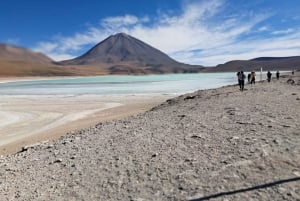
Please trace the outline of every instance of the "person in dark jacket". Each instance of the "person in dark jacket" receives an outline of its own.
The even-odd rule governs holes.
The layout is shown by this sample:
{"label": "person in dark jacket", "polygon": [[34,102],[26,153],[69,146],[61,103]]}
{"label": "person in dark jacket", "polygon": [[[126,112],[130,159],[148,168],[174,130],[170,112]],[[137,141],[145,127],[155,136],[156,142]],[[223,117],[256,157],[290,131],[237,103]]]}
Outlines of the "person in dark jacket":
{"label": "person in dark jacket", "polygon": [[276,77],[278,81],[279,79],[280,74],[278,70],[276,73]]}
{"label": "person in dark jacket", "polygon": [[251,73],[248,73],[248,78],[247,76],[248,80],[248,84],[250,84],[251,80]]}
{"label": "person in dark jacket", "polygon": [[269,71],[268,70],[267,77],[268,82],[272,81],[271,80],[272,73]]}
{"label": "person in dark jacket", "polygon": [[252,84],[250,85],[255,84],[255,79],[256,75],[255,71],[252,71],[251,74],[251,81],[249,82]]}
{"label": "person in dark jacket", "polygon": [[243,71],[241,71],[237,73],[238,79],[238,83],[241,91],[245,90],[244,89],[244,84],[246,76],[245,75]]}

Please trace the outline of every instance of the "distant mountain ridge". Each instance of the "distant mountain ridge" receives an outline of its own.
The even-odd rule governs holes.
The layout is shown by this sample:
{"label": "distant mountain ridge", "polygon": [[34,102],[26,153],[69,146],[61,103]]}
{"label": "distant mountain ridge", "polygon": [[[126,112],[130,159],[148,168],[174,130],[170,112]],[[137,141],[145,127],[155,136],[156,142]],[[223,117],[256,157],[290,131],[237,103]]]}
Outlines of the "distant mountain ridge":
{"label": "distant mountain ridge", "polygon": [[0,59],[6,60],[23,61],[29,62],[31,63],[46,64],[50,64],[53,62],[52,59],[41,53],[37,53],[22,47],[19,47],[11,45],[4,44],[0,44]]}
{"label": "distant mountain ridge", "polygon": [[282,60],[297,59],[299,59],[300,57],[300,56],[290,56],[288,57],[257,57],[259,58],[250,59],[250,61],[269,61]]}
{"label": "distant mountain ridge", "polygon": [[76,76],[120,74],[154,74],[177,73],[219,72],[234,72],[242,70],[247,71],[258,71],[261,67],[264,70],[300,70],[300,56],[280,57],[260,57],[248,60],[237,60],[231,61],[212,67],[204,67],[200,65],[191,65],[178,62],[159,50],[125,33],[118,33],[107,38],[96,45],[84,54],[73,59],[58,62],[54,62],[52,59],[41,53],[34,52],[25,48],[0,43],[0,76]]}
{"label": "distant mountain ridge", "polygon": [[215,67],[205,69],[206,72],[234,72],[242,70],[247,71],[258,71],[262,68],[264,71],[271,70],[273,71],[278,70],[282,70],[286,71],[293,70],[300,70],[300,56],[292,56],[288,57],[260,57],[248,60],[235,60],[227,62],[223,64],[220,64]]}
{"label": "distant mountain ridge", "polygon": [[33,76],[55,76],[92,75],[105,74],[102,72],[100,72],[92,68],[88,68],[83,71],[80,68],[65,66],[64,67],[55,65],[52,59],[41,53],[37,53],[22,47],[19,47],[11,45],[4,44],[0,44],[0,77],[13,77],[18,76],[16,77]]}

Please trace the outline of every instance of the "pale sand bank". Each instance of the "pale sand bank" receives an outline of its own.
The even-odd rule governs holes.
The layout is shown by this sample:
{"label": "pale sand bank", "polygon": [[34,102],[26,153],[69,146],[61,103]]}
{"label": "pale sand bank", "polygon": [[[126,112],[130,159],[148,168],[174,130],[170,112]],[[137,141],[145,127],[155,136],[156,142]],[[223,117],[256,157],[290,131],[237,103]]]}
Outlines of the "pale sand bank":
{"label": "pale sand bank", "polygon": [[65,76],[57,77],[42,77],[37,76],[33,77],[0,77],[0,84],[3,83],[15,82],[24,81],[41,80],[48,80],[57,79],[68,78],[72,78],[70,77],[63,77]]}
{"label": "pale sand bank", "polygon": [[106,120],[115,119],[143,112],[171,97],[160,95],[156,96],[152,95],[146,96],[113,96],[91,95],[69,96],[59,96],[47,95],[43,96],[29,95],[0,95],[0,154],[12,153],[20,150],[22,146],[44,140],[48,140],[62,135],[71,130],[76,130],[90,126],[100,121]]}

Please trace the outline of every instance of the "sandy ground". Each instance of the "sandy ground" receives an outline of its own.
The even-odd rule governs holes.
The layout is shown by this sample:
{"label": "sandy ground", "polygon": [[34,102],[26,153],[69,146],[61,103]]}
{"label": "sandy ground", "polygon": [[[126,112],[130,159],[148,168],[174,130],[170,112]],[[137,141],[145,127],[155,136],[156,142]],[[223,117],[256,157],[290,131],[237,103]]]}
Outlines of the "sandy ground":
{"label": "sandy ground", "polygon": [[264,82],[246,86],[244,92],[239,91],[238,86],[230,86],[217,89],[199,91],[171,99],[144,113],[115,120],[99,122],[88,128],[69,133],[57,139],[26,148],[16,154],[0,158],[0,200],[129,200],[135,201],[152,200],[218,200],[222,201],[233,200],[276,200],[300,200],[300,77],[298,72],[294,77],[287,76],[278,81],[273,79],[271,83]]}
{"label": "sandy ground", "polygon": [[[16,152],[26,145],[41,141],[55,138],[64,134],[68,131],[85,128],[103,120],[116,119],[146,111],[171,97],[167,95],[129,96],[111,96],[91,95],[69,96],[62,96],[46,95],[42,96],[30,95],[0,95],[0,155]],[[3,79],[2,82],[15,81],[19,79]],[[33,78],[23,78],[20,80],[29,80]]]}
{"label": "sandy ground", "polygon": [[56,79],[60,79],[66,77],[64,78],[69,78],[64,76],[57,77],[59,76],[43,77],[36,76],[32,77],[0,77],[0,83],[15,82],[20,81],[24,81],[39,80],[43,80]]}

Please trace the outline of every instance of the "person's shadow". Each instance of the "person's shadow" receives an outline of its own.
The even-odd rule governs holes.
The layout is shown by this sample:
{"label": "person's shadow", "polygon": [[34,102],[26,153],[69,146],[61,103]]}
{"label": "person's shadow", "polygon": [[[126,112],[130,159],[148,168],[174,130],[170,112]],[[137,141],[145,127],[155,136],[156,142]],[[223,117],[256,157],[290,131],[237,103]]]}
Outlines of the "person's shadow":
{"label": "person's shadow", "polygon": [[188,201],[201,201],[208,200],[214,198],[216,198],[229,195],[241,193],[249,191],[253,191],[259,189],[266,188],[281,184],[290,182],[294,182],[300,180],[300,177],[294,177],[296,178],[292,178],[281,180],[276,181],[269,183],[263,184],[251,187],[240,189],[232,191],[222,192],[206,196],[203,197],[190,200]]}

